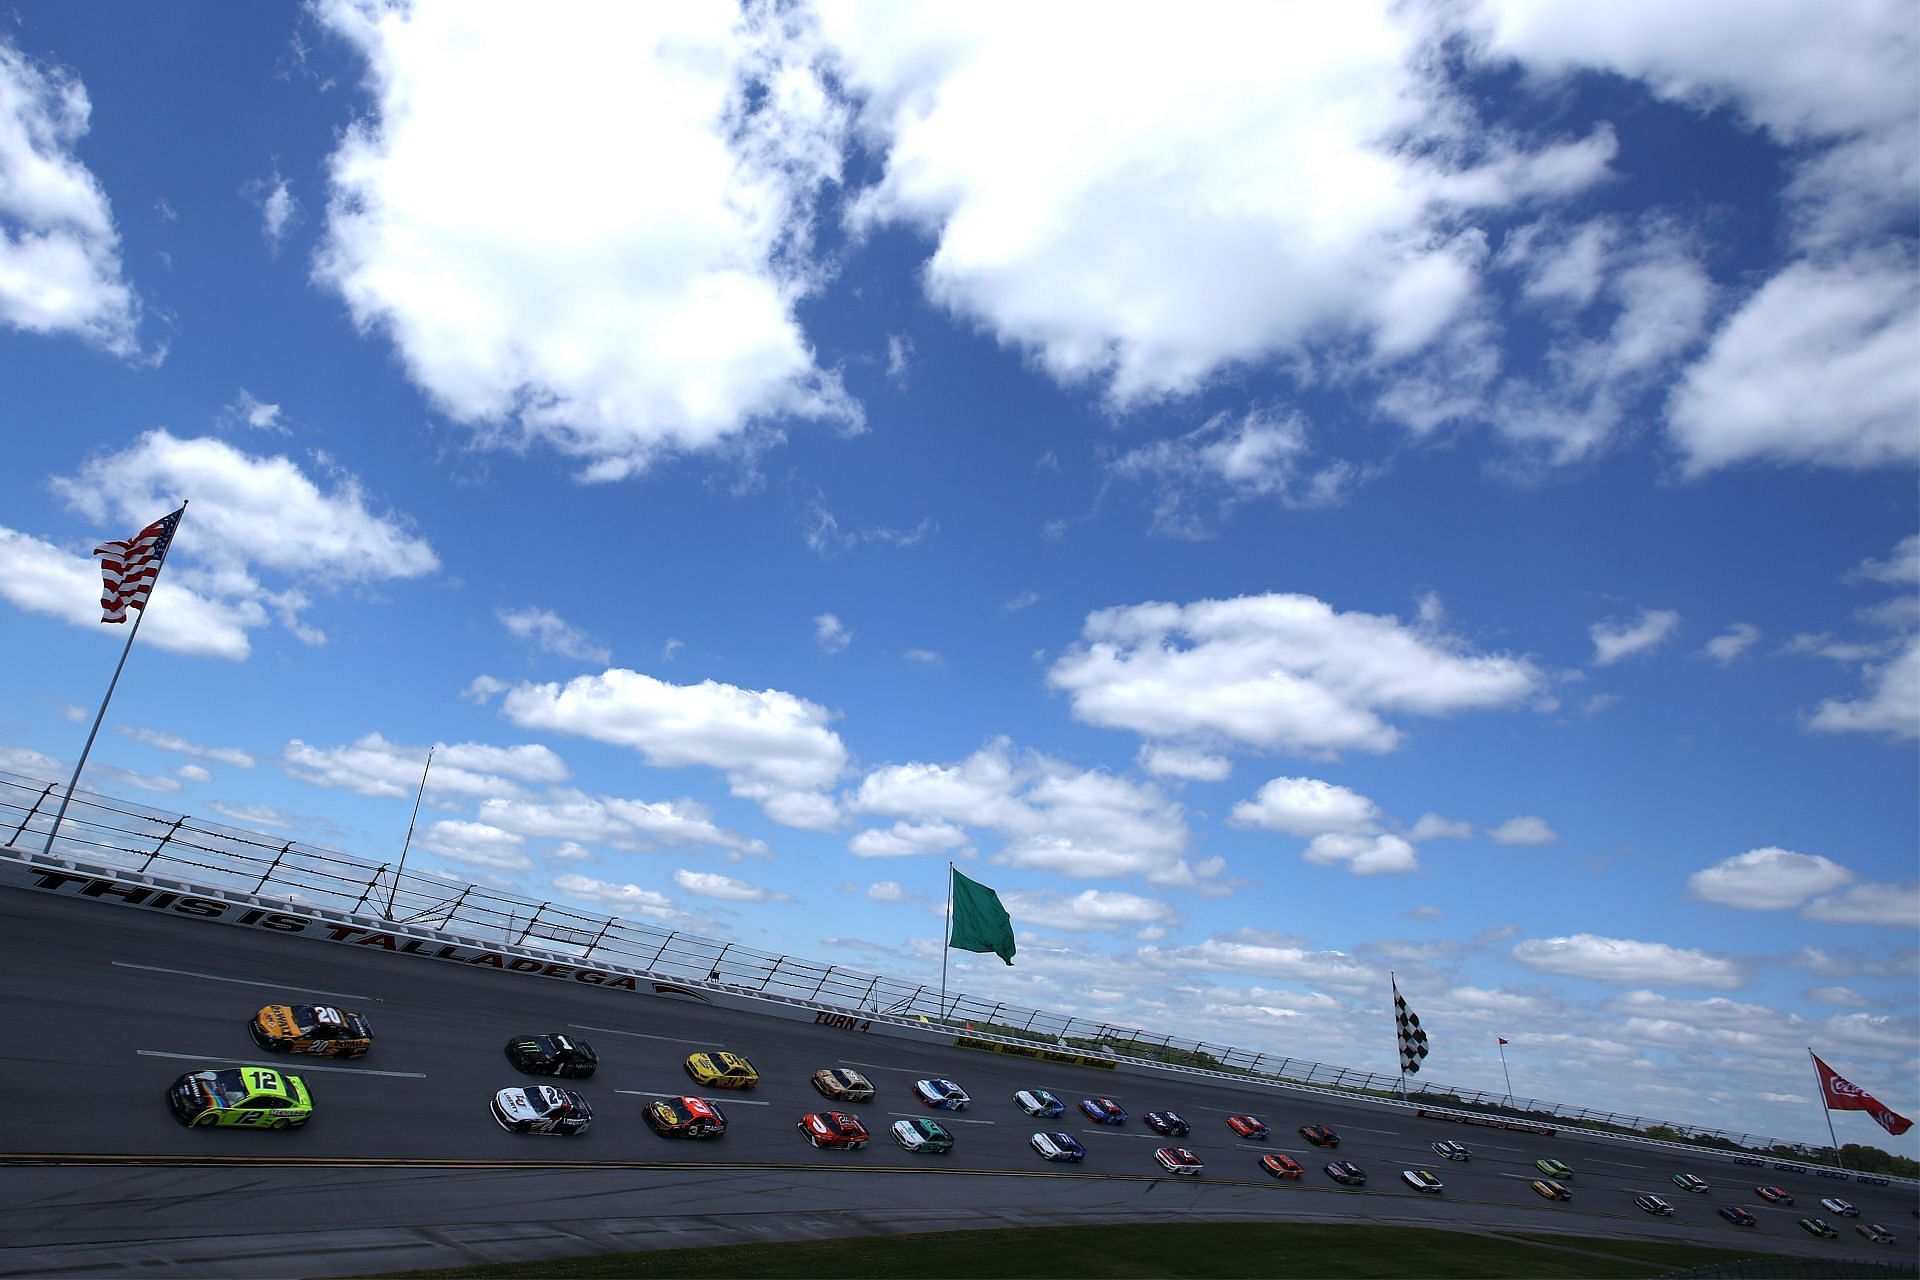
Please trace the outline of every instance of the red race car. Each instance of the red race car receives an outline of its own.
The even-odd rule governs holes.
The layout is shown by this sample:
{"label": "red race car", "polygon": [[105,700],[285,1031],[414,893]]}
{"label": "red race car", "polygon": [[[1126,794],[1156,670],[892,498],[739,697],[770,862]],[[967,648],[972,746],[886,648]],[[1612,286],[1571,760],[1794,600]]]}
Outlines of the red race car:
{"label": "red race car", "polygon": [[1269,1136],[1269,1128],[1256,1117],[1249,1115],[1231,1115],[1226,1118],[1228,1124],[1237,1135],[1249,1138],[1263,1140]]}
{"label": "red race car", "polygon": [[855,1150],[865,1147],[870,1137],[858,1117],[835,1111],[807,1114],[796,1126],[815,1148]]}
{"label": "red race car", "polygon": [[1260,1162],[1262,1168],[1274,1177],[1287,1180],[1299,1180],[1303,1174],[1303,1167],[1287,1155],[1277,1153],[1262,1155]]}
{"label": "red race car", "polygon": [[1759,1196],[1770,1203],[1792,1206],[1795,1202],[1794,1197],[1784,1189],[1776,1186],[1762,1186],[1754,1188]]}
{"label": "red race car", "polygon": [[1328,1127],[1321,1125],[1306,1125],[1299,1128],[1298,1133],[1313,1145],[1319,1147],[1338,1148],[1340,1141],[1338,1135]]}

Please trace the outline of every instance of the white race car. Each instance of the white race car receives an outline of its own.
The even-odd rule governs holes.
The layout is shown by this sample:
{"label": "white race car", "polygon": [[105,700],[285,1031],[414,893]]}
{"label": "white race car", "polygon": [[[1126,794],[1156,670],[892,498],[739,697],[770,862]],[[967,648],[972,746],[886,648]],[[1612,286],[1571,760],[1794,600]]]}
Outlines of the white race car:
{"label": "white race car", "polygon": [[1155,1152],[1155,1158],[1159,1164],[1170,1172],[1183,1175],[1199,1175],[1205,1166],[1201,1158],[1188,1149],[1181,1147],[1162,1147]]}
{"label": "white race car", "polygon": [[1086,1150],[1076,1138],[1063,1132],[1035,1132],[1030,1139],[1030,1145],[1049,1162],[1080,1162],[1085,1158]]}
{"label": "white race car", "polygon": [[1674,1212],[1673,1206],[1657,1195],[1645,1194],[1636,1197],[1635,1204],[1646,1213],[1657,1216],[1672,1216]]}
{"label": "white race car", "polygon": [[1431,1150],[1436,1154],[1446,1159],[1456,1161],[1467,1161],[1471,1159],[1471,1151],[1463,1144],[1454,1140],[1442,1140],[1431,1143]]}
{"label": "white race car", "polygon": [[509,1132],[575,1135],[585,1131],[592,1121],[591,1109],[582,1094],[549,1085],[534,1085],[500,1090],[493,1098],[491,1108],[496,1122]]}
{"label": "white race car", "polygon": [[1857,1217],[1860,1211],[1849,1202],[1836,1198],[1826,1198],[1821,1201],[1822,1207],[1835,1214],[1848,1217]]}
{"label": "white race car", "polygon": [[1443,1183],[1435,1174],[1428,1170],[1421,1169],[1417,1170],[1403,1170],[1402,1180],[1417,1191],[1435,1193],[1442,1191]]}
{"label": "white race car", "polygon": [[970,1104],[970,1097],[965,1090],[951,1080],[941,1078],[937,1079],[922,1079],[915,1082],[914,1093],[918,1100],[928,1107],[957,1111],[967,1109]]}

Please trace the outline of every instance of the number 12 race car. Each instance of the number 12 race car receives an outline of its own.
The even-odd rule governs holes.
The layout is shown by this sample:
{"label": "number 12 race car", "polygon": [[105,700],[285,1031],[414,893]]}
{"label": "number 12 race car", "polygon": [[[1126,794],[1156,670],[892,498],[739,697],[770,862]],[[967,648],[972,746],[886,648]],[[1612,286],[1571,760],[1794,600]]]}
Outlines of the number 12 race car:
{"label": "number 12 race car", "polygon": [[301,1078],[262,1068],[193,1071],[178,1078],[166,1094],[171,1111],[181,1124],[191,1127],[220,1125],[282,1130],[307,1124],[313,1113],[311,1096]]}
{"label": "number 12 race car", "polygon": [[360,1058],[369,1050],[372,1040],[370,1027],[364,1018],[357,1014],[326,1006],[292,1005],[271,1005],[261,1008],[249,1024],[249,1032],[255,1043],[267,1051],[347,1058]]}

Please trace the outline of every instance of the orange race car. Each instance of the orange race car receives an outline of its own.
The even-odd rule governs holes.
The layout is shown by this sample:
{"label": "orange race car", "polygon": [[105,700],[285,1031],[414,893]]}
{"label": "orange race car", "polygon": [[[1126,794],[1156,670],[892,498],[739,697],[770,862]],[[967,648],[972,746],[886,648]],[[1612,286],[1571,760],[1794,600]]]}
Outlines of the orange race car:
{"label": "orange race car", "polygon": [[258,1046],[270,1052],[351,1058],[364,1057],[372,1044],[370,1024],[358,1014],[327,1006],[293,1005],[269,1005],[259,1010],[249,1025],[249,1032]]}

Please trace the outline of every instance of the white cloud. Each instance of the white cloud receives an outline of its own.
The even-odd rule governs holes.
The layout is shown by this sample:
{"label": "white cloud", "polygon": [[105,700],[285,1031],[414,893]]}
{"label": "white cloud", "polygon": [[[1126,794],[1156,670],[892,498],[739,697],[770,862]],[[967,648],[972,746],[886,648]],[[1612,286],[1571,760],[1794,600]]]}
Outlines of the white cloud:
{"label": "white cloud", "polygon": [[246,805],[236,805],[213,800],[208,802],[209,807],[249,828],[263,826],[286,828],[293,826],[294,818],[285,811],[262,804]]}
{"label": "white cloud", "polygon": [[1403,913],[1407,918],[1420,921],[1424,921],[1442,918],[1445,914],[1444,909],[1428,904],[1420,904]]}
{"label": "white cloud", "polygon": [[561,9],[531,23],[511,4],[421,3],[399,9],[328,0],[316,7],[322,21],[364,56],[373,112],[345,130],[330,161],[328,221],[314,276],[341,295],[358,325],[392,340],[411,378],[450,416],[481,435],[541,441],[585,463],[584,478],[608,481],[636,473],[664,454],[710,449],[739,438],[754,424],[814,418],[856,429],[863,419],[835,373],[817,368],[794,309],[821,281],[808,262],[811,205],[840,175],[846,115],[819,77],[811,16],[796,7],[668,6]]}
{"label": "white cloud", "polygon": [[773,894],[763,887],[743,880],[714,873],[698,872],[682,868],[675,871],[673,880],[683,891],[699,896],[726,901],[747,902],[759,902],[784,896]]}
{"label": "white cloud", "polygon": [[782,690],[753,691],[709,680],[696,685],[673,685],[630,670],[615,667],[599,675],[578,677],[565,684],[519,684],[507,693],[501,708],[506,718],[523,727],[564,732],[635,750],[654,768],[705,766],[724,771],[735,794],[757,801],[776,822],[798,817],[809,826],[824,817],[832,802],[815,794],[831,786],[847,765],[847,748],[828,726],[834,717],[828,710]]}
{"label": "white cloud", "polygon": [[1725,323],[1705,356],[1689,370],[1668,401],[1669,428],[1690,476],[1754,459],[1858,468],[1920,461],[1920,362],[1911,357],[1920,346],[1920,278],[1907,258],[1863,252],[1833,263],[1795,262],[1776,274]]}
{"label": "white cloud", "polygon": [[1010,892],[1000,895],[1010,915],[1020,928],[1036,927],[1072,932],[1101,931],[1132,934],[1156,926],[1163,928],[1180,923],[1179,913],[1165,902],[1128,893],[1088,889],[1071,896],[1047,892]]}
{"label": "white cloud", "polygon": [[214,775],[208,770],[202,766],[194,764],[187,764],[177,767],[176,774],[185,781],[200,783],[211,781]]}
{"label": "white cloud", "polygon": [[1225,756],[1189,749],[1144,742],[1137,753],[1138,764],[1148,772],[1158,776],[1178,778],[1191,781],[1223,781],[1232,774],[1232,761]]}
{"label": "white cloud", "polygon": [[1540,972],[1601,981],[1734,989],[1745,985],[1746,977],[1738,963],[1697,950],[1676,948],[1663,943],[1616,939],[1583,933],[1578,935],[1529,940],[1516,945],[1512,953],[1521,964]]}
{"label": "white cloud", "polygon": [[590,902],[614,913],[686,924],[688,919],[665,894],[630,883],[619,884],[571,873],[555,876],[552,884],[557,890],[572,897]]}
{"label": "white cloud", "polygon": [[365,735],[348,746],[321,749],[294,738],[286,746],[281,760],[288,773],[302,781],[325,787],[344,787],[363,795],[393,798],[413,797],[426,771],[425,791],[428,796],[492,797],[518,794],[521,783],[548,784],[567,778],[566,764],[544,745],[532,744],[503,748],[471,743],[436,746],[431,769],[427,768],[428,749],[390,742],[377,732]]}
{"label": "white cloud", "polygon": [[886,364],[886,372],[890,381],[899,386],[905,386],[910,359],[914,349],[912,340],[901,335],[889,335]]}
{"label": "white cloud", "polygon": [[153,730],[116,725],[121,733],[148,746],[198,759],[245,769],[253,768],[256,762],[252,754],[238,748],[203,746],[177,736]]}
{"label": "white cloud", "polygon": [[871,900],[890,903],[895,903],[907,900],[908,896],[899,882],[893,881],[883,881],[872,884],[866,891],[866,896]]}
{"label": "white cloud", "polygon": [[1239,417],[1222,411],[1193,432],[1143,445],[1120,456],[1111,465],[1112,473],[1147,485],[1154,495],[1153,533],[1197,541],[1211,536],[1214,518],[1225,520],[1239,505],[1266,498],[1290,508],[1312,508],[1338,505],[1358,480],[1358,469],[1339,460],[1316,466],[1309,462],[1308,425],[1299,414],[1274,415],[1255,409]]}
{"label": "white cloud", "polygon": [[1366,989],[1377,986],[1378,971],[1366,963],[1340,951],[1313,951],[1303,946],[1298,939],[1244,928],[1223,937],[1209,937],[1196,946],[1171,949],[1143,948],[1139,959],[1149,965],[1164,964],[1172,967],[1235,971],[1347,989]]}
{"label": "white cloud", "polygon": [[1595,647],[1595,665],[1606,666],[1652,650],[1666,641],[1680,624],[1680,614],[1671,610],[1653,610],[1642,607],[1637,620],[1631,622],[1607,621],[1594,624],[1588,631]]}
{"label": "white cloud", "polygon": [[1184,13],[1178,24],[1122,19],[1085,5],[1048,5],[1022,14],[1018,38],[1008,38],[1000,11],[830,6],[824,18],[848,84],[864,99],[860,123],[888,160],[882,180],[858,199],[855,226],[905,222],[938,241],[922,275],[932,301],[1026,351],[1061,382],[1100,380],[1117,403],[1193,391],[1219,371],[1325,342],[1354,341],[1383,358],[1423,349],[1471,304],[1484,240],[1474,214],[1568,194],[1603,178],[1615,147],[1611,133],[1525,152],[1513,139],[1477,130],[1469,106],[1431,75],[1422,16],[1397,5],[1352,3],[1335,6],[1215,5]]}
{"label": "white cloud", "polygon": [[1850,576],[1884,582],[1899,586],[1920,587],[1920,533],[1906,536],[1885,561],[1869,559],[1861,563]]}
{"label": "white cloud", "polygon": [[1731,857],[1689,876],[1688,885],[1692,896],[1726,905],[1755,910],[1775,910],[1800,906],[1809,899],[1853,881],[1853,873],[1823,856],[1803,854],[1771,846]]}
{"label": "white cloud", "polygon": [[920,824],[896,822],[890,830],[872,829],[858,833],[849,843],[849,851],[858,857],[869,858],[899,857],[946,852],[966,844],[966,833],[959,827],[943,822]]}
{"label": "white cloud", "polygon": [[443,820],[436,822],[419,837],[418,843],[427,850],[447,859],[500,871],[522,871],[532,868],[532,860],[523,852],[524,837],[483,822]]}
{"label": "white cloud", "polygon": [[1910,739],[1920,735],[1920,634],[1909,637],[1899,652],[1886,663],[1867,667],[1864,696],[1856,700],[1824,699],[1806,724],[1811,731],[1829,733],[1858,732],[1882,734],[1895,739]]}
{"label": "white cloud", "polygon": [[1005,601],[1001,607],[1001,613],[1006,614],[1012,614],[1028,608],[1040,602],[1043,597],[1037,592],[1030,590],[1021,592]]}
{"label": "white cloud", "polygon": [[[950,839],[943,828],[977,828],[998,834],[1005,840],[993,861],[1078,878],[1141,875],[1154,884],[1189,886],[1219,873],[1218,860],[1191,865],[1185,858],[1189,835],[1180,806],[1169,803],[1157,789],[1096,771],[1082,771],[1034,752],[1016,759],[1006,739],[997,739],[955,766],[915,763],[877,768],[865,776],[847,803],[851,810],[895,817]],[[878,857],[910,850],[879,832],[856,838],[854,852]]]}
{"label": "white cloud", "polygon": [[538,649],[563,657],[603,665],[611,661],[611,650],[593,641],[549,609],[528,608],[516,611],[500,610],[496,615],[512,636],[530,642]]}
{"label": "white cloud", "polygon": [[287,234],[299,219],[300,205],[291,190],[291,183],[275,168],[268,177],[252,180],[242,189],[242,194],[260,210],[262,234],[271,252],[277,255]]}
{"label": "white cloud", "polygon": [[1314,837],[1303,854],[1306,860],[1320,865],[1335,866],[1345,863],[1355,875],[1404,874],[1418,869],[1417,855],[1412,845],[1401,837],[1389,834],[1327,833]]}
{"label": "white cloud", "polygon": [[1722,666],[1729,666],[1760,639],[1761,633],[1757,627],[1744,622],[1735,624],[1727,631],[1707,642],[1703,651]]}
{"label": "white cloud", "polygon": [[601,844],[628,851],[705,844],[737,854],[765,855],[768,851],[762,842],[716,825],[705,808],[692,800],[650,802],[613,797],[593,797],[577,790],[555,788],[538,797],[493,796],[481,802],[479,818],[495,826],[532,837]]}
{"label": "white cloud", "polygon": [[1824,1003],[1847,1007],[1861,1007],[1873,1002],[1849,988],[1842,986],[1828,986],[1810,990],[1805,993],[1809,999]]}
{"label": "white cloud", "polygon": [[804,517],[805,526],[803,536],[808,548],[826,558],[869,544],[906,548],[915,547],[938,532],[938,525],[930,518],[924,519],[912,529],[904,530],[889,527],[843,530],[838,519],[825,505],[824,498],[816,496],[809,505]]}
{"label": "white cloud", "polygon": [[903,658],[923,666],[940,667],[945,665],[945,660],[942,655],[935,651],[919,648],[907,648],[902,653]]}
{"label": "white cloud", "polygon": [[1512,846],[1539,846],[1558,842],[1562,838],[1544,819],[1530,814],[1512,818],[1487,831],[1488,838],[1498,844]]}
{"label": "white cloud", "polygon": [[27,748],[0,746],[0,770],[47,780],[67,777],[67,771],[63,769],[59,761],[42,753]]}
{"label": "white cloud", "polygon": [[0,173],[6,176],[0,187],[0,322],[15,330],[40,334],[72,334],[120,356],[138,355],[139,299],[122,277],[119,239],[105,191],[72,150],[89,129],[91,104],[84,85],[68,71],[36,63],[0,37]]}
{"label": "white cloud", "polygon": [[1447,637],[1407,627],[1391,616],[1338,612],[1320,600],[1304,595],[1274,594],[1180,605],[1153,603],[1096,611],[1084,622],[1083,641],[1058,660],[1047,674],[1051,685],[1071,694],[1075,718],[1105,727],[1129,729],[1149,737],[1215,736],[1264,750],[1323,753],[1346,749],[1388,751],[1400,745],[1402,733],[1383,719],[1384,713],[1440,714],[1517,704],[1540,685],[1541,675],[1525,658],[1473,655]]}
{"label": "white cloud", "polygon": [[823,651],[831,654],[841,652],[849,646],[853,638],[852,634],[833,613],[821,613],[813,619],[815,630],[815,641]]}
{"label": "white cloud", "polygon": [[1901,884],[1856,884],[1839,893],[1820,897],[1807,904],[1802,914],[1809,919],[1827,923],[1880,925],[1911,930],[1920,924],[1920,881]]}
{"label": "white cloud", "polygon": [[510,687],[506,682],[485,674],[475,677],[461,693],[462,699],[484,706],[493,698],[506,691]]}
{"label": "white cloud", "polygon": [[1406,834],[1407,840],[1418,843],[1437,838],[1455,839],[1471,839],[1474,833],[1473,825],[1468,822],[1450,819],[1436,813],[1430,812],[1423,815]]}
{"label": "white cloud", "polygon": [[280,405],[263,402],[252,395],[246,388],[241,387],[235,401],[224,409],[222,415],[222,421],[236,421],[252,429],[285,432],[287,428],[281,423],[282,410]]}
{"label": "white cloud", "polygon": [[1373,801],[1345,787],[1305,777],[1277,777],[1264,784],[1253,800],[1238,803],[1230,816],[1231,825],[1258,828],[1301,837],[1312,837],[1330,833],[1366,834],[1376,831],[1381,815]]}

